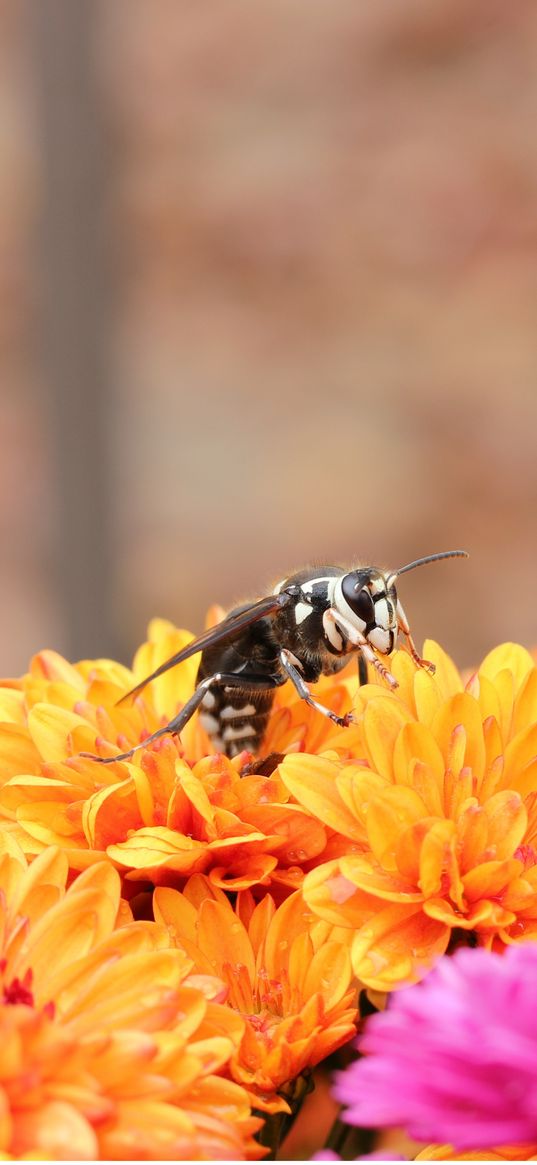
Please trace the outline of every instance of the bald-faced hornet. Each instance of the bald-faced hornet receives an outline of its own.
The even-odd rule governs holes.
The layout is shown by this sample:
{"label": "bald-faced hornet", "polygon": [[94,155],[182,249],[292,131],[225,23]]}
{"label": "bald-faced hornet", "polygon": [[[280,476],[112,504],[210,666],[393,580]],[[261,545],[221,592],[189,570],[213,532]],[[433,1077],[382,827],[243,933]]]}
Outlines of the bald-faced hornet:
{"label": "bald-faced hornet", "polygon": [[342,727],[352,722],[352,712],[340,717],[313,697],[308,685],[345,667],[348,656],[357,655],[360,684],[367,683],[367,664],[373,667],[390,687],[397,687],[397,681],[379,656],[388,656],[396,649],[398,634],[406,636],[409,653],[419,668],[434,668],[418,654],[395,586],[397,578],[419,566],[446,558],[468,558],[466,550],[449,550],[417,559],[395,571],[382,571],[368,565],[349,572],[336,565],[301,571],[282,581],[267,598],[232,609],[225,619],[178,652],[123,696],[121,702],[133,697],[164,672],[201,651],[196,690],[176,717],[131,749],[114,757],[92,757],[104,764],[125,760],[164,734],[178,735],[199,707],[202,724],[215,750],[232,758],[245,749],[255,752],[260,749],[276,688],[290,679],[301,699]]}
{"label": "bald-faced hornet", "polygon": [[289,679],[304,702],[339,725],[346,726],[352,722],[352,712],[340,717],[313,697],[307,684],[342,670],[351,654],[358,655],[359,682],[367,683],[367,665],[371,665],[393,689],[398,682],[378,656],[389,656],[394,650],[401,632],[406,638],[408,649],[417,666],[434,670],[431,664],[420,658],[410,634],[410,628],[396,590],[396,581],[401,575],[423,564],[451,557],[468,557],[466,551],[456,550],[420,558],[394,571],[383,571],[369,566],[348,571],[336,566],[298,572],[280,582],[270,596],[234,609],[220,622],[162,664],[122,698],[121,702],[140,693],[148,683],[193,655],[202,652],[194,694],[173,719],[130,750],[112,758],[93,758],[105,763],[128,759],[139,749],[166,734],[180,734],[196,710],[215,750],[233,758],[245,748],[255,753],[262,743],[276,688]]}

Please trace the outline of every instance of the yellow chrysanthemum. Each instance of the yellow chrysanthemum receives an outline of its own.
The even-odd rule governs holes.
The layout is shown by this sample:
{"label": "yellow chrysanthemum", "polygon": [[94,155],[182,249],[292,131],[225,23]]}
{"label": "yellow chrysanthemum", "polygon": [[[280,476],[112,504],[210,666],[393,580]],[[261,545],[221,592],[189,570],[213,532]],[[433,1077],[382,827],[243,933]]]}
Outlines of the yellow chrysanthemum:
{"label": "yellow chrysanthemum", "polygon": [[425,655],[436,663],[436,675],[417,669],[402,651],[394,656],[391,666],[401,685],[394,693],[369,684],[360,693],[362,710],[353,740],[355,759],[343,760],[333,752],[318,756],[287,756],[279,767],[279,776],[298,802],[348,840],[345,853],[307,873],[303,892],[311,909],[329,922],[353,928],[352,959],[356,975],[372,988],[385,991],[419,979],[448,945],[454,931],[475,932],[483,945],[510,943],[537,936],[537,669],[528,651],[510,644],[492,651],[465,686],[450,659],[433,643],[425,644]]}
{"label": "yellow chrysanthemum", "polygon": [[[240,775],[247,757],[206,756],[210,746],[195,716],[178,739],[166,738],[135,754],[131,762],[104,766],[79,754],[99,748],[104,756],[129,747],[169,720],[193,692],[197,663],[191,659],[158,679],[130,706],[116,704],[123,693],[187,642],[189,636],[156,619],[151,626],[151,638],[136,655],[133,672],[111,661],[86,661],[72,666],[54,652],[44,651],[33,659],[29,673],[20,680],[0,684],[0,769],[4,783],[0,793],[0,815],[29,856],[54,843],[66,851],[72,869],[79,870],[107,855],[130,880],[147,879],[164,883],[195,872],[210,872],[215,883],[235,890],[272,879],[294,890],[300,883],[304,867],[324,856],[331,831],[308,811],[297,806],[278,776]],[[301,702],[290,684],[278,693],[265,747],[266,751],[339,746],[343,755],[350,755],[354,729],[339,729]],[[350,704],[358,683],[353,669],[352,679],[323,681],[330,704],[336,711]]]}
{"label": "yellow chrysanthemum", "polygon": [[257,905],[250,891],[240,892],[234,909],[223,892],[213,887],[207,878],[197,875],[187,882],[184,893],[161,887],[154,892],[154,917],[168,927],[172,939],[189,954],[198,973],[218,975],[228,986],[227,1004],[245,1019],[245,1029],[240,1044],[230,1059],[231,1076],[255,1094],[258,1106],[274,1112],[287,1107],[283,1098],[290,1096],[295,1081],[355,1034],[356,998],[346,932],[342,932],[315,918],[304,904],[300,893],[291,894],[278,908],[269,894]]}
{"label": "yellow chrysanthemum", "polygon": [[0,937],[0,1151],[4,1156],[91,1159],[214,1159],[262,1155],[252,1135],[260,1123],[252,1118],[246,1091],[220,1075],[242,1038],[242,1021],[219,1002],[226,989],[212,976],[191,975],[191,961],[182,951],[170,947],[166,930],[152,922],[133,922],[120,896],[119,876],[109,863],[96,864],[66,889],[68,865],[65,855],[52,847],[39,855],[30,867],[13,839],[0,833],[0,896],[2,903]]}

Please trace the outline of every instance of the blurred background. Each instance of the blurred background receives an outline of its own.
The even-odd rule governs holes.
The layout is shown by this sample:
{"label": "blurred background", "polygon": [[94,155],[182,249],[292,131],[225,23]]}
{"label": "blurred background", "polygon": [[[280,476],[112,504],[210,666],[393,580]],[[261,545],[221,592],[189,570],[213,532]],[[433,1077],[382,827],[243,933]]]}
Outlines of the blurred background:
{"label": "blurred background", "polygon": [[0,0],[0,672],[19,673],[34,650],[51,645],[73,658],[103,654],[128,659],[155,613],[199,631],[209,604],[263,595],[284,574],[309,562],[372,563],[395,567],[417,556],[462,545],[472,559],[427,567],[402,580],[401,594],[416,637],[438,637],[464,666],[504,638],[537,644],[535,514],[537,499],[537,7],[532,0],[378,0],[372,5],[349,0],[229,0],[215,4],[173,0]]}

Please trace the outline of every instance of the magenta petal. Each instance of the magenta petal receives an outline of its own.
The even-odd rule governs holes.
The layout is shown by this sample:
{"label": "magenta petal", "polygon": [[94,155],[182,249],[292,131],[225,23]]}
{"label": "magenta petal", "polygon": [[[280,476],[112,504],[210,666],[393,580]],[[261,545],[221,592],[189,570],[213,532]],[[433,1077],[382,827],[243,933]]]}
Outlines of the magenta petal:
{"label": "magenta petal", "polygon": [[334,1096],[348,1106],[344,1116],[349,1123],[370,1127],[402,1125],[415,1140],[450,1143],[462,1150],[537,1141],[537,943],[510,947],[502,956],[481,950],[465,949],[442,959],[424,982],[392,996],[388,1010],[371,1017],[359,1045],[365,1056],[336,1077]]}

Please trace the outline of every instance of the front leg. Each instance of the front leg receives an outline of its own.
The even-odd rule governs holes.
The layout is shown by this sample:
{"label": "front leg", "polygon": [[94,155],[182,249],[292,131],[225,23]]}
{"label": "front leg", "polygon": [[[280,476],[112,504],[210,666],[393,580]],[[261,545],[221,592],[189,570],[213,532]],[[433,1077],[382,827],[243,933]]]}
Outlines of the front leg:
{"label": "front leg", "polygon": [[292,661],[291,654],[287,649],[280,650],[280,661],[287,675],[291,680],[298,694],[308,705],[316,710],[326,717],[330,719],[339,726],[348,726],[353,720],[353,714],[348,712],[345,716],[341,717],[314,699],[309,688],[303,679],[295,665]]}
{"label": "front leg", "polygon": [[399,683],[377,656],[366,638],[346,618],[333,608],[329,608],[325,613],[324,619],[334,624],[344,635],[348,643],[360,652],[364,659],[373,666],[387,683],[393,688],[397,688]]}
{"label": "front leg", "polygon": [[420,657],[412,638],[410,632],[408,621],[401,604],[398,599],[396,611],[397,609],[398,630],[406,636],[409,651],[416,665],[426,669],[433,675],[436,669],[434,664],[429,661],[425,660]]}

